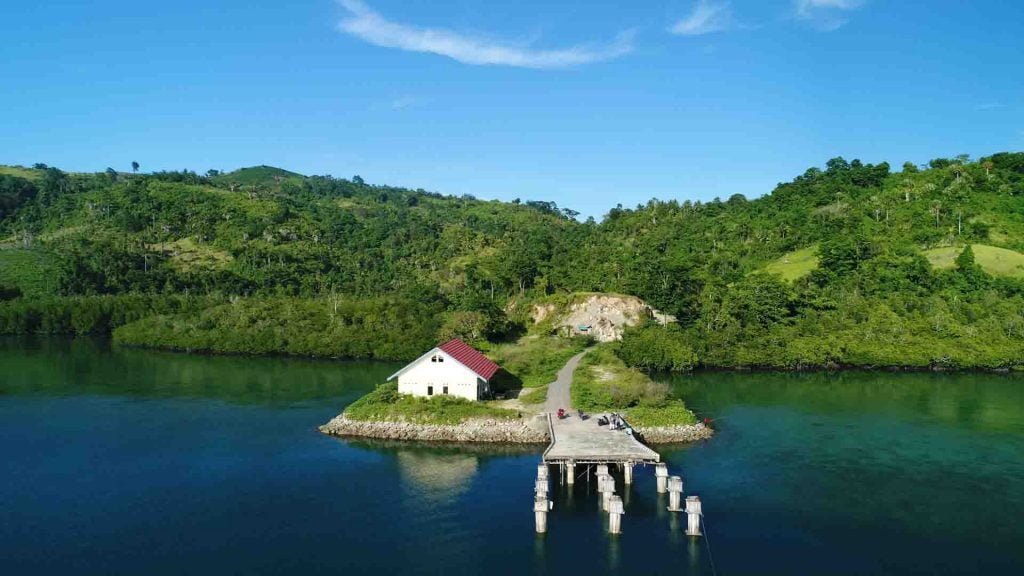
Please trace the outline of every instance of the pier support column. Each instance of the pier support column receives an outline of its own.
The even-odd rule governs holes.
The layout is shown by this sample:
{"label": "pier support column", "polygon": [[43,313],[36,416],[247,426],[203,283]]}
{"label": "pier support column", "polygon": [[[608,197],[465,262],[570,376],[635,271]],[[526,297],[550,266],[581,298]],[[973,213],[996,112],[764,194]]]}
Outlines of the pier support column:
{"label": "pier support column", "polygon": [[701,536],[701,523],[702,511],[700,499],[696,496],[691,496],[686,498],[687,529],[685,533],[689,536]]}
{"label": "pier support column", "polygon": [[538,497],[542,496],[546,499],[549,489],[548,480],[544,479],[545,480],[538,479],[535,483],[535,492]]}
{"label": "pier support column", "polygon": [[614,479],[609,475],[598,476],[598,489],[601,496],[601,509],[607,512],[609,508],[610,499],[614,496]]}
{"label": "pier support column", "polygon": [[551,507],[549,502],[546,497],[539,494],[535,497],[534,511],[535,513],[536,533],[542,534],[547,532],[547,515]]}
{"label": "pier support column", "polygon": [[570,486],[575,484],[575,466],[574,462],[570,460],[565,463],[566,479],[566,484]]}
{"label": "pier support column", "polygon": [[661,494],[665,493],[667,489],[668,471],[667,465],[663,463],[658,463],[656,466],[655,472],[657,488],[657,493]]}
{"label": "pier support column", "polygon": [[621,534],[621,518],[624,513],[624,506],[621,498],[617,496],[612,496],[609,505],[609,532],[612,534]]}
{"label": "pier support column", "polygon": [[677,476],[673,476],[668,479],[669,502],[668,511],[678,512],[683,510],[680,506],[683,489],[683,482],[681,477]]}
{"label": "pier support column", "polygon": [[537,480],[543,480],[547,481],[549,478],[549,469],[547,464],[543,463],[537,465]]}
{"label": "pier support column", "polygon": [[596,475],[598,476],[605,475],[609,475],[609,470],[607,464],[598,464],[596,467]]}
{"label": "pier support column", "polygon": [[631,462],[627,462],[622,464],[623,468],[624,482],[627,486],[633,484],[633,470],[634,464]]}

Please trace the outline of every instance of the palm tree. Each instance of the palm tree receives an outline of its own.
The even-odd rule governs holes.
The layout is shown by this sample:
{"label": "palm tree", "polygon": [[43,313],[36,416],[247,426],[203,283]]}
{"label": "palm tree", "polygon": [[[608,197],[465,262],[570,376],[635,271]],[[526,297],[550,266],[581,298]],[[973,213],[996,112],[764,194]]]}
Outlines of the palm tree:
{"label": "palm tree", "polygon": [[132,161],[131,165],[133,170],[133,173],[137,173],[140,166],[138,162],[136,161]]}

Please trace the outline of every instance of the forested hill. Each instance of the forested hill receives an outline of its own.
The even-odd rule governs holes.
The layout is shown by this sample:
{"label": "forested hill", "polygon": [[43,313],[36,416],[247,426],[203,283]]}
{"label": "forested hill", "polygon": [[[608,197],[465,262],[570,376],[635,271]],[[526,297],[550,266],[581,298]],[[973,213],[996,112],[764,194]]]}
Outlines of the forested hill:
{"label": "forested hill", "polygon": [[[264,166],[227,173],[66,173],[48,166],[0,168],[0,299],[0,332],[103,330],[157,312],[163,315],[129,325],[118,334],[127,342],[207,350],[403,357],[443,334],[493,340],[523,329],[525,302],[583,290],[635,294],[679,318],[677,326],[641,328],[629,334],[620,351],[630,363],[655,368],[682,364],[671,359],[694,356],[700,365],[793,367],[843,364],[928,367],[1011,367],[1024,360],[1024,153],[1004,153],[974,161],[963,158],[933,160],[928,167],[876,165],[833,159],[754,201],[740,196],[703,203],[653,200],[636,208],[613,207],[602,221],[576,222],[575,213],[549,202],[497,202],[368,184],[359,179],[308,176]],[[359,335],[368,343],[358,348],[332,341]],[[131,311],[117,316],[110,309],[127,306]]]}

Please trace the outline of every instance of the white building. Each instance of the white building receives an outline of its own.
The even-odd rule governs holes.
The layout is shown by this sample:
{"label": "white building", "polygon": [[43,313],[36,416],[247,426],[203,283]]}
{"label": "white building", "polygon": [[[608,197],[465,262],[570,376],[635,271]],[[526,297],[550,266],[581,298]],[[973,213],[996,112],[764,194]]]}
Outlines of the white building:
{"label": "white building", "polygon": [[478,401],[490,392],[490,381],[500,367],[481,353],[459,339],[454,339],[431,350],[392,375],[388,381],[398,378],[398,392],[405,394],[426,397],[437,395],[450,395]]}

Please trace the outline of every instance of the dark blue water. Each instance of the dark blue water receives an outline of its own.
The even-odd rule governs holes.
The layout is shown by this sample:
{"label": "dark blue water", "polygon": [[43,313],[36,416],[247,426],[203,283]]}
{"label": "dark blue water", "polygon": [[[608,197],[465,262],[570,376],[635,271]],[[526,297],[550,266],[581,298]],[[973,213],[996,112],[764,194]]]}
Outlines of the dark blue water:
{"label": "dark blue water", "polygon": [[539,451],[418,446],[346,441],[320,435],[315,428],[392,372],[395,365],[267,359],[201,357],[112,349],[101,342],[0,340],[0,553],[4,574],[312,573],[381,574],[711,574],[712,559],[719,574],[1024,573],[1024,383],[1018,378],[987,375],[700,375],[672,380],[676,390],[720,428],[715,440],[691,448],[665,451],[671,467],[704,502],[709,539],[689,540],[655,493],[651,470],[638,470],[620,537],[607,537],[592,485],[581,481],[571,495],[557,488],[549,535],[533,535],[532,488]]}

